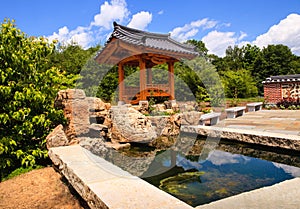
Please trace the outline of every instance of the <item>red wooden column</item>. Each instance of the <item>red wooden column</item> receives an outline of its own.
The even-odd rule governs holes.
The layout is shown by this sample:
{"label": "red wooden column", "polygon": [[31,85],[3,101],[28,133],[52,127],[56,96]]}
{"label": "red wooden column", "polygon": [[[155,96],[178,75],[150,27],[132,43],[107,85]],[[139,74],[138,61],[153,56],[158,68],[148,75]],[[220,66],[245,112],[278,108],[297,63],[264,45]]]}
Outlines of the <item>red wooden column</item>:
{"label": "red wooden column", "polygon": [[150,69],[147,69],[148,74],[147,72],[148,76],[147,77],[148,79],[148,84],[152,84],[152,80],[153,76],[152,72],[152,68],[148,68]]}
{"label": "red wooden column", "polygon": [[139,60],[140,76],[140,100],[144,100],[143,101],[147,100],[146,95],[146,83],[147,85],[146,78],[146,65],[145,61],[141,56]]}
{"label": "red wooden column", "polygon": [[119,63],[118,66],[118,76],[119,92],[119,101],[124,101],[124,96],[123,98],[125,90],[125,86],[123,80],[124,82],[124,75],[123,64]]}
{"label": "red wooden column", "polygon": [[169,84],[170,96],[169,100],[175,100],[175,86],[174,71],[174,63],[175,62],[171,61],[169,62],[168,63],[169,79]]}

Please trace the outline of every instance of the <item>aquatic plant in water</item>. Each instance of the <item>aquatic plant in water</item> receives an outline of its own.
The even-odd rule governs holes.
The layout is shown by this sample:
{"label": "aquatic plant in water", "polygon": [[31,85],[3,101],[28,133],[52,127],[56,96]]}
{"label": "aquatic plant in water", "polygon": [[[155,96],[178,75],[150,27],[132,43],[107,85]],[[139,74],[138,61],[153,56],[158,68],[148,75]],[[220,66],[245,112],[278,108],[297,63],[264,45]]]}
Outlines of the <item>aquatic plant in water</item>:
{"label": "aquatic plant in water", "polygon": [[169,177],[161,180],[160,183],[159,188],[167,192],[177,196],[182,196],[183,194],[181,190],[184,189],[186,189],[188,187],[188,183],[197,182],[201,183],[201,181],[200,176],[204,174],[206,172],[200,171],[188,172],[178,174],[174,176]]}

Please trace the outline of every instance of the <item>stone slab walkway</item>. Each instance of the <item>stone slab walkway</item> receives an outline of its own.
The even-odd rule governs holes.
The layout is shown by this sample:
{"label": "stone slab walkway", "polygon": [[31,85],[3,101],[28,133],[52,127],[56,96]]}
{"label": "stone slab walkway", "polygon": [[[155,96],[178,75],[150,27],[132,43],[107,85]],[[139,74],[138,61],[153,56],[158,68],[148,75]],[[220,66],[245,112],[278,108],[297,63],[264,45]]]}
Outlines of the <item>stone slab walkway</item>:
{"label": "stone slab walkway", "polygon": [[260,131],[276,133],[280,133],[288,135],[296,135],[300,136],[300,110],[263,110],[255,112],[249,112],[245,114],[241,117],[239,117],[232,119],[227,119],[215,126],[220,127],[234,128],[241,129],[251,129],[256,131]]}
{"label": "stone slab walkway", "polygon": [[300,151],[300,110],[262,110],[255,112],[249,112],[240,117],[222,120],[221,122],[213,126],[181,126],[181,132],[197,133],[201,135],[216,137],[256,144]]}

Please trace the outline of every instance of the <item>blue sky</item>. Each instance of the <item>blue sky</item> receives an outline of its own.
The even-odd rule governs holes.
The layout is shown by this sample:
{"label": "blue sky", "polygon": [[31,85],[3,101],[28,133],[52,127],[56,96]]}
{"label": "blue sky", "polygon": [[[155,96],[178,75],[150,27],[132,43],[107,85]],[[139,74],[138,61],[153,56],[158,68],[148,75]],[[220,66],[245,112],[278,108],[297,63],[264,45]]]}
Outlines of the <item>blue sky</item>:
{"label": "blue sky", "polygon": [[34,0],[10,0],[1,2],[0,13],[1,22],[6,18],[15,19],[18,27],[30,36],[44,36],[50,39],[56,39],[67,44],[72,40],[86,48],[98,44],[104,44],[107,37],[112,31],[112,22],[116,21],[121,24],[132,27],[153,32],[170,33],[173,38],[181,42],[190,39],[202,40],[211,53],[224,57],[226,47],[236,45],[241,46],[248,43],[263,47],[269,44],[283,44],[289,46],[295,55],[300,55],[300,0],[190,0],[182,1],[160,0],[143,1],[131,0],[89,0],[85,1],[57,0],[46,1]]}

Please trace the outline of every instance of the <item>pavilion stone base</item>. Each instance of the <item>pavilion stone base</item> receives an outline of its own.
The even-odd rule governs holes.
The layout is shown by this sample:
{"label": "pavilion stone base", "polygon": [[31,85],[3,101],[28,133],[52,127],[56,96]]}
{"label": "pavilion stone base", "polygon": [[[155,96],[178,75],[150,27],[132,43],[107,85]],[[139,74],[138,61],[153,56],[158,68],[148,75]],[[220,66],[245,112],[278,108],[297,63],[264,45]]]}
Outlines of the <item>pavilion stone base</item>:
{"label": "pavilion stone base", "polygon": [[144,106],[148,107],[149,105],[149,104],[148,100],[140,100],[139,102],[139,106]]}
{"label": "pavilion stone base", "polygon": [[118,101],[118,106],[121,106],[127,104],[123,101]]}
{"label": "pavilion stone base", "polygon": [[170,100],[168,101],[172,104],[176,104],[176,100]]}

